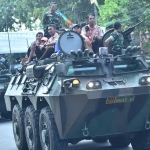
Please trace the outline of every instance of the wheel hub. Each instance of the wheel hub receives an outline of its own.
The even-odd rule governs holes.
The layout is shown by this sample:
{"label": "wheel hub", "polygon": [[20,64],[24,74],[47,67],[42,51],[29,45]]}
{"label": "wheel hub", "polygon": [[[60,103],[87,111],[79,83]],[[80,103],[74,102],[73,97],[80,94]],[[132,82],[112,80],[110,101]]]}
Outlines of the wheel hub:
{"label": "wheel hub", "polygon": [[33,132],[31,124],[29,120],[27,120],[26,132],[28,143],[30,147],[31,150],[33,146]]}
{"label": "wheel hub", "polygon": [[44,122],[42,128],[42,130],[41,135],[42,133],[42,141],[44,145],[44,149],[47,150],[49,149],[49,144],[50,146],[49,139],[49,138],[47,126]]}
{"label": "wheel hub", "polygon": [[13,125],[15,138],[18,142],[20,139],[20,135],[19,124],[17,118],[15,117]]}

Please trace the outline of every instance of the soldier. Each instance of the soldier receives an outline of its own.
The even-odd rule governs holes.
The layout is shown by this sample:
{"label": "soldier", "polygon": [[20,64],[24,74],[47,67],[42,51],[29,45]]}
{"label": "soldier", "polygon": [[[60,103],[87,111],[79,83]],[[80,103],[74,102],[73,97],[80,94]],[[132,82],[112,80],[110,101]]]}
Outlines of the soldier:
{"label": "soldier", "polygon": [[72,26],[72,30],[80,34],[84,41],[84,48],[90,50],[88,51],[93,52],[92,48],[90,44],[90,40],[87,38],[89,37],[87,37],[83,34],[81,32],[81,26],[79,24],[75,24]]}
{"label": "soldier", "polygon": [[101,28],[99,28],[101,27],[95,24],[96,23],[95,19],[95,15],[91,13],[90,14],[89,13],[87,17],[88,21],[88,25],[86,25],[86,26],[82,28],[82,34],[83,34],[89,38],[91,44],[92,50],[93,48],[94,53],[98,53],[101,42],[102,37],[104,33],[103,32]]}
{"label": "soldier", "polygon": [[115,22],[114,25],[114,32],[112,32],[110,36],[105,42],[105,47],[110,47],[110,43],[112,48],[111,49],[111,54],[115,55],[113,56],[120,55],[121,55],[121,52],[123,48],[123,43],[124,39],[122,34],[121,33],[122,29],[121,28],[121,23],[119,22]]}
{"label": "soldier", "polygon": [[44,14],[43,18],[43,22],[44,34],[45,37],[49,38],[50,36],[48,32],[48,26],[52,24],[54,24],[55,25],[57,30],[59,30],[61,27],[61,19],[60,15],[56,13],[57,9],[57,3],[56,2],[52,2],[51,4],[50,2],[50,11]]}
{"label": "soldier", "polygon": [[0,62],[4,62],[3,63],[5,62],[5,58],[1,56],[3,55],[1,53],[0,56]]}
{"label": "soldier", "polygon": [[48,58],[54,53],[55,47],[56,42],[58,41],[59,35],[56,31],[56,26],[54,25],[49,25],[48,30],[49,33],[51,37],[49,39],[47,43],[47,44],[44,45],[44,46],[46,49],[44,53],[40,59],[43,59]]}
{"label": "soldier", "polygon": [[105,29],[106,27],[106,32],[109,30],[113,29],[113,22],[108,22],[107,24],[106,22]]}
{"label": "soldier", "polygon": [[42,32],[38,32],[36,35],[36,40],[31,44],[30,48],[30,52],[28,53],[30,53],[27,61],[26,60],[26,64],[30,63],[33,59],[33,57],[34,57],[36,53],[34,52],[36,51],[39,46],[40,48],[41,40],[43,37],[43,33]]}

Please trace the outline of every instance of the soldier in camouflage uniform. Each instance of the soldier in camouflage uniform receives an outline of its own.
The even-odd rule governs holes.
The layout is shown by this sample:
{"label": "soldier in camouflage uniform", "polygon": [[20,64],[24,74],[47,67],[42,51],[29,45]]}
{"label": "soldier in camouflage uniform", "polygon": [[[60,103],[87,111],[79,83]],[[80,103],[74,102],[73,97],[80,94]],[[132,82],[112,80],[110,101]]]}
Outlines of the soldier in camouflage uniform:
{"label": "soldier in camouflage uniform", "polygon": [[105,47],[110,47],[111,44],[111,52],[114,56],[119,55],[121,55],[121,52],[123,48],[123,44],[124,38],[122,34],[121,33],[122,29],[121,28],[121,23],[119,22],[115,22],[114,25],[114,32],[112,32],[110,36],[105,42]]}
{"label": "soldier in camouflage uniform", "polygon": [[109,23],[106,23],[105,28],[107,33],[107,31],[113,29],[113,24],[115,23],[111,22],[107,22]]}
{"label": "soldier in camouflage uniform", "polygon": [[43,19],[43,24],[44,32],[44,36],[49,38],[50,36],[48,32],[48,26],[53,24],[54,25],[55,25],[57,30],[59,30],[61,27],[61,19],[60,15],[56,13],[57,9],[57,3],[56,2],[52,2],[51,4],[50,2],[50,11],[44,14]]}

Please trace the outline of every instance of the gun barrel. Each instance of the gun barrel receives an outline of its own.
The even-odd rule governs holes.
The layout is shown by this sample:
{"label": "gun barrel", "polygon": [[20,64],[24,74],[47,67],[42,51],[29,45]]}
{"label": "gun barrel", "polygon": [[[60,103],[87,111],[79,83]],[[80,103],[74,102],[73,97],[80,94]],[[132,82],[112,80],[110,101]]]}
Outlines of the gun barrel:
{"label": "gun barrel", "polygon": [[133,28],[134,28],[144,22],[144,20],[142,20],[142,21],[133,26]]}
{"label": "gun barrel", "polygon": [[124,35],[126,36],[130,34],[134,29],[136,27],[145,21],[142,21],[133,26],[124,31],[123,34]]}

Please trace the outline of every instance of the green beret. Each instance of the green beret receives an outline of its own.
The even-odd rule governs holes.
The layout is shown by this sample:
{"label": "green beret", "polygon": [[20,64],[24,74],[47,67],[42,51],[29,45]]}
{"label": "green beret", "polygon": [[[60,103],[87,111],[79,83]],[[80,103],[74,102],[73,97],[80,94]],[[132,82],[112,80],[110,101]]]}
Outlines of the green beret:
{"label": "green beret", "polygon": [[113,22],[108,22],[107,24],[106,22],[105,28],[113,27],[114,22],[113,24]]}
{"label": "green beret", "polygon": [[53,4],[57,5],[57,3],[55,2],[50,2],[50,6],[55,5]]}

